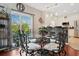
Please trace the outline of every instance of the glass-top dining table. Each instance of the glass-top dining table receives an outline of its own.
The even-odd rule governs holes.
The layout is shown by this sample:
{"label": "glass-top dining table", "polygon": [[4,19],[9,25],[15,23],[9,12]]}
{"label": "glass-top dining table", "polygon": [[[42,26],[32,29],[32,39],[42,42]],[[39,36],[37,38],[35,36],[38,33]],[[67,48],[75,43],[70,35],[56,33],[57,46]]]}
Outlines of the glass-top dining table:
{"label": "glass-top dining table", "polygon": [[[67,39],[67,35],[66,35],[67,34],[67,31],[62,28],[58,27],[54,29],[56,31],[52,32],[54,35],[51,36],[55,36],[53,38],[48,36],[42,36],[38,38],[29,38],[28,40],[30,41],[26,43],[26,46],[25,47],[26,47],[27,52],[25,51],[27,54],[30,54],[32,56],[32,55],[44,55],[45,56],[45,55],[49,55],[50,54],[49,52],[52,52],[53,54],[52,55],[56,54],[55,55],[58,55],[59,54],[60,55],[60,52],[62,52],[63,53],[64,52],[64,56],[67,53],[64,51],[64,47],[66,42],[65,42],[65,39]],[[26,46],[27,46],[27,47]],[[29,51],[29,52],[28,52]]]}
{"label": "glass-top dining table", "polygon": [[[59,50],[58,46],[59,48],[59,44],[56,44],[54,39],[50,39],[50,43],[45,43],[47,44],[42,43],[42,44],[36,42],[37,39],[32,39],[31,38],[30,43],[27,43],[28,49],[27,47],[28,51],[27,55],[30,56],[30,55],[33,56],[31,55],[39,56],[49,54],[49,51],[58,51]],[[47,54],[46,52],[47,50]]]}

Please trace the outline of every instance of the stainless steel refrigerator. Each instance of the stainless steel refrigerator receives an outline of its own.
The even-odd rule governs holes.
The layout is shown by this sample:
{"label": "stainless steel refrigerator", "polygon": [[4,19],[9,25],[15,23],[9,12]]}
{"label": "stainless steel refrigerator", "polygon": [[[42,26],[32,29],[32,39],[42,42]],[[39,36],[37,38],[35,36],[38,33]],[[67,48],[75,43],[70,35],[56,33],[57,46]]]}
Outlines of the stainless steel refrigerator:
{"label": "stainless steel refrigerator", "polygon": [[75,37],[79,37],[79,20],[75,20],[77,21],[74,21],[74,35]]}

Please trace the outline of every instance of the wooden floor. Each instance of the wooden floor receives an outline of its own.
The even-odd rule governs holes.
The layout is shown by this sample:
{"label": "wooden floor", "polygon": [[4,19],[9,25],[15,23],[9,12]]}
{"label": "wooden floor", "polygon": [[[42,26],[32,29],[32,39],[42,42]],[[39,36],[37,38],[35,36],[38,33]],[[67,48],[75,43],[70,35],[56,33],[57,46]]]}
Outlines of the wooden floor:
{"label": "wooden floor", "polygon": [[65,46],[65,49],[68,56],[79,56],[79,50],[77,50],[73,48],[70,46]]}
{"label": "wooden floor", "polygon": [[18,47],[17,49],[12,50],[8,51],[2,51],[0,52],[0,56],[20,56]]}
{"label": "wooden floor", "polygon": [[[4,51],[0,52],[0,56],[20,56],[19,53],[19,49],[14,49],[16,50],[8,51]],[[76,50],[69,46],[65,46],[65,50],[66,50],[68,56],[79,56],[79,50]]]}

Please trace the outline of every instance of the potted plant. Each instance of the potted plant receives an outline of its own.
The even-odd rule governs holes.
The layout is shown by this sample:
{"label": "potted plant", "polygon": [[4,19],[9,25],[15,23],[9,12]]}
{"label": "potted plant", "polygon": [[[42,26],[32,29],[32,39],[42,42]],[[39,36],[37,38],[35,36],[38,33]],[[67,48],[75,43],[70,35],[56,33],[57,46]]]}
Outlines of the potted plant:
{"label": "potted plant", "polygon": [[46,27],[43,27],[39,28],[39,34],[42,36],[44,36],[48,34],[47,28]]}

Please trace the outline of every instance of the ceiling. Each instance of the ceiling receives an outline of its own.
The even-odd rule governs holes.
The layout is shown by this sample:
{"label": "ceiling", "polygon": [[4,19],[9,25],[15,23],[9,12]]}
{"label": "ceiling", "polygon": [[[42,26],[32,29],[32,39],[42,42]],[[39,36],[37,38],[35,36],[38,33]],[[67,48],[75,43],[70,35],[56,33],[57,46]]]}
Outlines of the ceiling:
{"label": "ceiling", "polygon": [[41,11],[48,12],[49,12],[55,15],[56,16],[69,15],[70,14],[79,13],[79,3],[28,3],[26,4]]}

